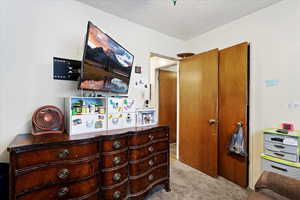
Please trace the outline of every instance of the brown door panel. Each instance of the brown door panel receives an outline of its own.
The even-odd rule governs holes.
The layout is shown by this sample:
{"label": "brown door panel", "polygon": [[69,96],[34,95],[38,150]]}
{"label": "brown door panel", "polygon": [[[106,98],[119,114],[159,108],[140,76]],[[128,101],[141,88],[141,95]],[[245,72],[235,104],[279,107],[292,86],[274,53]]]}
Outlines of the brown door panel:
{"label": "brown door panel", "polygon": [[170,126],[170,143],[176,143],[177,125],[177,73],[175,72],[159,70],[159,124],[165,124]]}
{"label": "brown door panel", "polygon": [[[194,168],[198,169],[203,172],[212,176],[217,176],[217,169],[218,125],[217,120],[218,122],[218,50],[216,49],[193,56],[180,61],[180,124],[180,145],[179,150],[180,160]],[[215,120],[215,123],[208,123],[211,119]]]}
{"label": "brown door panel", "polygon": [[239,156],[233,155],[228,152],[228,146],[232,135],[238,122],[242,122],[244,126],[244,131],[246,144],[248,144],[247,120],[248,108],[248,49],[249,43],[243,43],[238,45],[219,51],[219,160],[218,158],[219,166],[219,175],[220,175],[238,184],[243,187],[247,187],[248,183],[248,164],[247,159]]}

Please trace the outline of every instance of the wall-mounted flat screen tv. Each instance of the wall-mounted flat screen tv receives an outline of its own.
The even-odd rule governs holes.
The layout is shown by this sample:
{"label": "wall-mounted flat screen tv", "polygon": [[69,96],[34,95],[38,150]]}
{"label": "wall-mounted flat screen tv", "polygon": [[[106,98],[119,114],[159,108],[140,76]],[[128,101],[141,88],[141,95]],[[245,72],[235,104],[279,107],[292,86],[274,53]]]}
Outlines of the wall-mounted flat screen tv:
{"label": "wall-mounted flat screen tv", "polygon": [[131,73],[134,57],[132,54],[119,44],[93,24],[89,21],[88,26],[85,47],[81,72],[80,89],[98,91],[111,92],[116,93],[127,94],[128,92]]}

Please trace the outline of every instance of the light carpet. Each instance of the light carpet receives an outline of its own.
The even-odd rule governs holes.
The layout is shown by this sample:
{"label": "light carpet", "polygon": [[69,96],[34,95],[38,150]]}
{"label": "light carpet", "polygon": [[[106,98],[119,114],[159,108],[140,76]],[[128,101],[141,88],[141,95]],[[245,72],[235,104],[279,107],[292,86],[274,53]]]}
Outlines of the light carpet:
{"label": "light carpet", "polygon": [[167,192],[161,187],[157,187],[153,189],[152,193],[145,199],[150,200],[243,200],[247,199],[248,191],[221,177],[213,178],[180,162],[174,159],[171,159],[171,192]]}

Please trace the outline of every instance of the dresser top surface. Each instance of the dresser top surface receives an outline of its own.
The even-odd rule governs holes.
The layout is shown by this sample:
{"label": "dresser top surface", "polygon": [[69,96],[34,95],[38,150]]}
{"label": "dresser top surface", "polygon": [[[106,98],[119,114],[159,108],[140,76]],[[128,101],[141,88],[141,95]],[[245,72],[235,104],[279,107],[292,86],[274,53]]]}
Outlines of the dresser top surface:
{"label": "dresser top surface", "polygon": [[150,130],[160,128],[168,128],[168,126],[164,125],[151,125],[153,126],[148,126],[136,127],[124,129],[109,130],[105,131],[88,133],[82,134],[73,135],[63,134],[50,134],[35,136],[29,133],[25,134],[18,134],[9,145],[7,149],[9,152],[13,150],[18,148],[22,148],[30,146],[36,146],[48,144],[62,143],[62,142],[66,143],[70,143],[79,141],[96,139],[100,137],[110,137],[119,136],[123,134],[136,134],[136,133]]}

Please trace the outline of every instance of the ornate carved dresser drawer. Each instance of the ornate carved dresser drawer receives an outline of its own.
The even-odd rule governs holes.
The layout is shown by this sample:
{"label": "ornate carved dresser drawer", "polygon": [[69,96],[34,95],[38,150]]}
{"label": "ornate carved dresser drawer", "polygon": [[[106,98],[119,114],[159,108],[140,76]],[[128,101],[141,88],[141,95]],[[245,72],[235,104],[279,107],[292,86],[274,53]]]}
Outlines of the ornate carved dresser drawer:
{"label": "ornate carved dresser drawer", "polygon": [[159,129],[155,129],[136,134],[129,136],[129,156],[129,190],[131,199],[143,199],[147,194],[150,189],[157,185],[162,184],[164,185],[166,190],[169,191],[169,129],[163,128]]}
{"label": "ornate carved dresser drawer", "polygon": [[97,190],[98,184],[97,177],[94,176],[94,177],[87,180],[80,181],[68,184],[59,185],[55,185],[51,187],[39,190],[33,192],[27,193],[17,198],[20,200],[30,200],[61,199],[72,199],[76,198],[81,199],[85,199],[93,195],[99,191]]}
{"label": "ornate carved dresser drawer", "polygon": [[146,157],[146,159],[130,161],[130,172],[129,170],[130,175],[135,176],[139,175],[145,172],[149,169],[160,164],[167,163],[168,161],[168,150],[164,150],[166,151],[159,152],[152,155],[148,157]]}
{"label": "ornate carved dresser drawer", "polygon": [[119,166],[124,164],[127,163],[128,152],[126,148],[125,150],[120,151],[117,153],[102,153],[101,160],[102,158],[102,167],[105,168],[111,168]]}
{"label": "ornate carved dresser drawer", "polygon": [[159,139],[151,141],[148,143],[143,145],[135,146],[130,146],[129,149],[129,157],[130,161],[136,160],[140,160],[140,159],[152,156],[156,153],[158,153],[165,150],[168,150],[169,146],[168,138],[162,138],[164,139]]}
{"label": "ornate carved dresser drawer", "polygon": [[128,152],[127,139],[127,134],[121,134],[123,135],[118,135],[114,137],[103,137],[102,144],[101,162],[103,167],[101,170],[101,180],[102,198],[107,200],[122,199],[127,198],[128,178],[128,163],[127,156]]}
{"label": "ornate carved dresser drawer", "polygon": [[23,200],[74,199],[78,198],[83,199],[94,199],[100,191],[98,178],[99,170],[99,142],[93,138],[78,140],[70,140],[69,136],[65,135],[54,135],[32,136],[28,134],[24,134],[16,137],[12,144],[9,146],[11,167],[10,172],[10,199]]}
{"label": "ornate carved dresser drawer", "polygon": [[157,185],[163,185],[168,192],[169,190],[169,128],[166,126],[152,126],[150,127],[144,127],[85,134],[73,136],[65,135],[51,135],[33,136],[29,134],[22,134],[17,136],[8,148],[10,155],[10,200],[109,200],[142,199],[147,195],[148,191]]}
{"label": "ornate carved dresser drawer", "polygon": [[[33,168],[29,168],[25,169],[17,170],[16,174],[15,187],[16,193],[20,193],[23,191],[29,190],[37,186],[52,185],[58,183],[66,182],[70,180],[83,179],[87,177],[91,177],[98,172],[98,159],[94,158],[95,159],[84,161],[78,161],[70,162],[67,164],[60,164],[51,166],[51,164],[45,167],[43,166],[37,169]],[[32,177],[43,177],[41,178],[32,179]]]}
{"label": "ornate carved dresser drawer", "polygon": [[107,139],[103,140],[102,145],[102,151],[105,152],[110,152],[120,150],[126,148],[127,148],[127,138],[123,136],[124,137],[120,137],[109,139]]}
{"label": "ornate carved dresser drawer", "polygon": [[147,191],[149,187],[152,187],[151,183],[152,184],[156,182],[156,181],[160,181],[167,180],[168,176],[167,171],[168,173],[167,164],[168,163],[165,163],[157,166],[146,173],[138,176],[130,176],[130,192],[133,194],[138,194],[145,191],[146,189]]}
{"label": "ornate carved dresser drawer", "polygon": [[98,153],[98,148],[97,143],[90,143],[92,144],[70,145],[64,145],[60,147],[48,148],[44,149],[36,150],[21,152],[20,153],[16,155],[16,168],[19,169],[28,167],[41,163],[57,162],[65,160],[69,160],[83,158],[87,157],[92,156]]}

